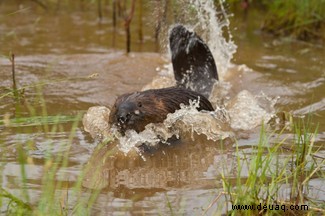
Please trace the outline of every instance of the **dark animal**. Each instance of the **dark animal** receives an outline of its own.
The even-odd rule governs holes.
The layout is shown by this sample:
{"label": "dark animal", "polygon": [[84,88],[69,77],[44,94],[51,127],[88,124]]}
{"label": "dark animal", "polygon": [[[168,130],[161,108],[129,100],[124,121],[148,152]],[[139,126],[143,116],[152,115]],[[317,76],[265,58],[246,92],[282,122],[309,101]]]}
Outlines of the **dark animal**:
{"label": "dark animal", "polygon": [[172,113],[179,109],[181,104],[189,105],[189,100],[199,100],[199,105],[198,110],[214,111],[213,107],[206,97],[208,97],[216,80],[218,80],[218,76],[217,71],[213,57],[209,49],[202,39],[193,32],[188,31],[183,25],[176,25],[170,32],[170,47],[172,55],[172,60],[175,78],[177,82],[177,87],[166,88],[126,94],[121,96],[116,100],[115,104],[110,113],[109,122],[112,125],[116,125],[120,132],[124,134],[126,130],[131,129],[140,132],[144,130],[146,125],[150,123],[156,123],[163,122],[166,118],[168,113]]}
{"label": "dark animal", "polygon": [[117,100],[111,111],[109,122],[111,124],[115,124],[123,135],[127,129],[132,129],[138,132],[144,131],[146,125],[150,123],[156,123],[163,122],[166,118],[168,113],[172,113],[179,109],[181,104],[189,105],[189,100],[199,100],[199,104],[198,111],[203,110],[212,111],[214,110],[210,102],[202,95],[193,91],[182,88],[172,87],[170,88],[156,89],[122,95]]}
{"label": "dark animal", "polygon": [[202,94],[208,98],[212,90],[214,84],[218,78],[217,68],[212,54],[209,48],[199,36],[194,32],[189,31],[182,25],[177,25],[170,30],[169,38],[170,46],[174,75],[177,82],[177,86],[189,89],[198,92]]}

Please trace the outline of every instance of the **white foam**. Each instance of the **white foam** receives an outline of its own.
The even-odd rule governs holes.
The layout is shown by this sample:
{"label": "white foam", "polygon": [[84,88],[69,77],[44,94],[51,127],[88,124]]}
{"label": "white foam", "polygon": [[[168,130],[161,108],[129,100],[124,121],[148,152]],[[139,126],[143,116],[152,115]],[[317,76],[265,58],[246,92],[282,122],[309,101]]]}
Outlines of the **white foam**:
{"label": "white foam", "polygon": [[169,144],[168,139],[175,137],[179,138],[183,134],[190,132],[194,140],[195,134],[204,134],[207,139],[216,141],[225,139],[234,136],[229,124],[229,118],[226,111],[222,107],[213,112],[201,111],[196,110],[200,103],[197,101],[190,101],[189,106],[181,105],[181,109],[169,114],[163,123],[154,124],[152,123],[146,126],[145,130],[139,133],[138,133],[133,130],[128,130],[124,136],[119,138],[119,148],[122,152],[127,153],[135,147],[145,144],[150,147],[154,147],[161,143]]}

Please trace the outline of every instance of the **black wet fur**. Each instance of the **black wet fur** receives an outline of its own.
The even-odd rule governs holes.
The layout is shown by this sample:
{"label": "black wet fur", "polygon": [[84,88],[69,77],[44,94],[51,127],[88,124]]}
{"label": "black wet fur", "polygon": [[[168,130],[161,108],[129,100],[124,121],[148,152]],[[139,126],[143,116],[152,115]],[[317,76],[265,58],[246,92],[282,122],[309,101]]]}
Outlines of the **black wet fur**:
{"label": "black wet fur", "polygon": [[190,31],[183,26],[179,24],[172,28],[169,34],[170,49],[171,51],[174,74],[175,78],[177,82],[177,86],[186,88],[200,93],[208,98],[212,90],[213,86],[218,78],[217,68],[212,54],[210,50],[203,40],[194,32]]}

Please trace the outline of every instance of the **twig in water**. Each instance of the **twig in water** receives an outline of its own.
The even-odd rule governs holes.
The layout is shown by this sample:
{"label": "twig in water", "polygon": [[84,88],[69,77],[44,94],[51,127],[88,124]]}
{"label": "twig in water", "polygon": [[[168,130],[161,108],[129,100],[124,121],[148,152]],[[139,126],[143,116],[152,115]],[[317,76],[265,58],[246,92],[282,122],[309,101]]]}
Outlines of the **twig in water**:
{"label": "twig in water", "polygon": [[102,13],[101,0],[97,0],[98,12],[98,14],[99,22],[103,21],[102,20]]}
{"label": "twig in water", "polygon": [[15,77],[15,55],[13,54],[11,54],[11,56],[10,60],[12,64],[12,73],[13,87],[14,92],[18,91],[17,90],[17,87]]}
{"label": "twig in water", "polygon": [[15,55],[13,54],[12,53],[10,59],[12,66],[12,75],[13,87],[13,91],[12,89],[14,97],[17,101],[19,98],[19,93],[17,89],[17,87],[15,75]]}
{"label": "twig in water", "polygon": [[142,0],[139,0],[139,13],[138,18],[139,24],[138,31],[139,41],[142,42],[143,42],[143,34],[142,30],[143,22],[142,24],[143,8],[143,4]]}
{"label": "twig in water", "polygon": [[113,0],[112,3],[112,8],[113,12],[112,13],[113,27],[115,30],[116,26],[116,13],[117,5],[116,0]]}
{"label": "twig in water", "polygon": [[130,25],[134,14],[135,6],[135,0],[132,0],[131,4],[131,8],[130,13],[128,16],[125,16],[125,23],[126,39],[127,39],[126,42],[126,50],[128,54],[130,51],[131,36],[130,29]]}

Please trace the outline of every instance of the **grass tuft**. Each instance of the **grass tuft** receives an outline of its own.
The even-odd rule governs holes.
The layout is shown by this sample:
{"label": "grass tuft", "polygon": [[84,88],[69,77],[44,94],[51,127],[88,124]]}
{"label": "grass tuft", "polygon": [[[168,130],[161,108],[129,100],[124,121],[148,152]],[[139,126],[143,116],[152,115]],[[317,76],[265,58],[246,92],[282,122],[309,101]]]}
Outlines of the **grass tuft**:
{"label": "grass tuft", "polygon": [[[320,163],[316,163],[313,159],[319,148],[315,148],[314,142],[319,127],[312,128],[311,117],[309,116],[306,121],[303,119],[298,119],[292,126],[294,137],[290,145],[290,152],[284,151],[287,147],[283,148],[287,139],[277,140],[276,144],[271,144],[273,135],[269,135],[264,125],[261,129],[259,141],[256,146],[252,147],[254,151],[249,153],[242,152],[236,143],[237,173],[234,184],[233,176],[228,176],[222,175],[223,186],[223,190],[222,194],[226,196],[230,203],[231,208],[227,208],[230,215],[259,215],[263,214],[272,215],[284,214],[292,215],[296,215],[320,213],[325,213],[321,206],[308,198],[308,184],[309,180],[318,175],[322,176],[321,168],[325,165],[325,161],[323,157]],[[299,206],[294,210],[289,209],[291,206]],[[290,196],[287,198],[288,188]]]}
{"label": "grass tuft", "polygon": [[324,40],[325,38],[321,29],[324,29],[325,23],[325,0],[285,0],[287,1],[279,0],[275,0],[273,1],[265,1],[266,6],[268,7],[268,11],[262,29],[266,31],[271,32],[276,35],[285,36],[290,35],[302,40],[308,40],[317,38],[321,38]]}

